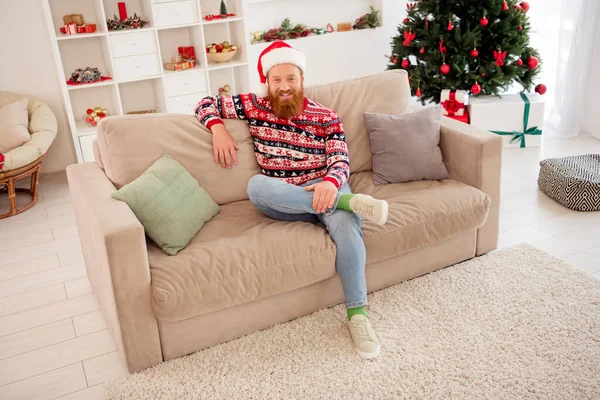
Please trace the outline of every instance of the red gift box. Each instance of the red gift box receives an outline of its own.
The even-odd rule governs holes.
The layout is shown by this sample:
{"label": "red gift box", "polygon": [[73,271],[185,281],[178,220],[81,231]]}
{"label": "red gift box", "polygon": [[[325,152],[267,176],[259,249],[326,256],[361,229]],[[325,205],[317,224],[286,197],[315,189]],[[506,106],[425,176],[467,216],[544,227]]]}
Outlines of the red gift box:
{"label": "red gift box", "polygon": [[74,23],[68,23],[70,24],[66,24],[64,27],[65,32],[63,33],[70,34],[76,34],[77,32],[77,25]]}
{"label": "red gift box", "polygon": [[458,115],[451,116],[449,115],[445,117],[450,118],[468,124],[470,123],[468,110],[466,108],[464,111],[464,115],[462,116],[456,116]]}
{"label": "red gift box", "polygon": [[183,55],[184,55],[189,59],[195,59],[195,51],[193,46],[181,46],[179,47],[178,48],[178,54]]}

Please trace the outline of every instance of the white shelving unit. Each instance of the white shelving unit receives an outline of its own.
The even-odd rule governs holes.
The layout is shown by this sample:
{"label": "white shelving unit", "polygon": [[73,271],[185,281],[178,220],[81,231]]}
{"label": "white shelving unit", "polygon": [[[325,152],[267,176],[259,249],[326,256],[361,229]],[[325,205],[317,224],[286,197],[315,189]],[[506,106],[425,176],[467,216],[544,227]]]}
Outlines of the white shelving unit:
{"label": "white shelving unit", "polygon": [[[237,16],[221,20],[206,21],[203,16],[219,13],[220,0],[126,0],[128,17],[136,14],[149,23],[141,29],[116,31],[108,31],[106,20],[118,14],[118,0],[42,0],[66,108],[78,162],[88,162],[94,159],[91,144],[96,135],[96,127],[87,124],[83,118],[87,109],[99,106],[108,110],[109,115],[122,115],[132,111],[155,109],[159,113],[171,113],[192,114],[194,107],[203,96],[218,94],[218,88],[228,84],[234,93],[249,91],[248,48],[249,42],[242,0],[227,0],[228,11]],[[178,46],[194,46],[197,61],[196,68],[177,72],[164,69],[162,65],[177,55]],[[82,13],[86,23],[95,23],[98,31],[88,34],[65,35],[60,32],[65,14]],[[111,76],[112,80],[77,86],[67,85],[67,81],[74,69],[97,66],[104,76]],[[227,41],[238,46],[238,51],[232,60],[226,63],[213,63],[208,60],[205,50],[206,44],[223,42]]]}

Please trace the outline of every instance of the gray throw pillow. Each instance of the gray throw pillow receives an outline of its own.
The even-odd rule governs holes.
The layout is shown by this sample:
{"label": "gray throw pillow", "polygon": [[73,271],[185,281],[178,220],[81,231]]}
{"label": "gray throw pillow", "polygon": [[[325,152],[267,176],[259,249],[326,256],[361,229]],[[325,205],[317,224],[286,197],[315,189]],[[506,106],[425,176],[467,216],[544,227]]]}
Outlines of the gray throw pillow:
{"label": "gray throw pillow", "polygon": [[443,160],[441,150],[439,146],[440,138],[440,121],[442,113],[442,106],[436,106],[421,111],[399,115],[393,115],[370,113],[364,113],[364,119],[370,139],[373,163],[373,180],[375,185],[381,185],[419,180],[435,180],[448,178],[449,174]]}

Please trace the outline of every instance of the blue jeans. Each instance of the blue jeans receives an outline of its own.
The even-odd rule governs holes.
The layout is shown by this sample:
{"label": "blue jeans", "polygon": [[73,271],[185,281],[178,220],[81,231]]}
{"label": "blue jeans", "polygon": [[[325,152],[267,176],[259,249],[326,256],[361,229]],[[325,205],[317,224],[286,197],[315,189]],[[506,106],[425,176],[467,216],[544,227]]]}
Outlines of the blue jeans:
{"label": "blue jeans", "polygon": [[353,308],[367,305],[367,294],[365,274],[366,252],[361,229],[359,216],[344,210],[335,210],[341,194],[351,194],[351,188],[346,184],[339,190],[334,206],[323,214],[318,214],[312,207],[314,191],[305,191],[304,187],[323,181],[319,179],[308,182],[301,186],[292,185],[276,179],[262,175],[256,175],[249,180],[248,187],[249,200],[264,214],[274,219],[286,221],[299,221],[315,223],[322,222],[327,229],[331,238],[336,245],[336,269],[341,278],[345,297],[346,308]]}

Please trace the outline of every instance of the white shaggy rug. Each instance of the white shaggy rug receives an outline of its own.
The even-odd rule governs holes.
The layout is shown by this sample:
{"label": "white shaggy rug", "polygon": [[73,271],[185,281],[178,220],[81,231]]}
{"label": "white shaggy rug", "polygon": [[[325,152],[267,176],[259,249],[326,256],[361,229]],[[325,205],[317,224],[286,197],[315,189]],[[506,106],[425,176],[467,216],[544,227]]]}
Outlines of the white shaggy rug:
{"label": "white shaggy rug", "polygon": [[354,352],[346,325],[343,305],[324,310],[185,357],[170,361],[109,383],[106,388],[107,399],[459,399],[600,399],[600,281],[527,244],[522,244],[428,274],[369,295],[369,315],[382,344],[382,355],[374,361],[363,360]]}

